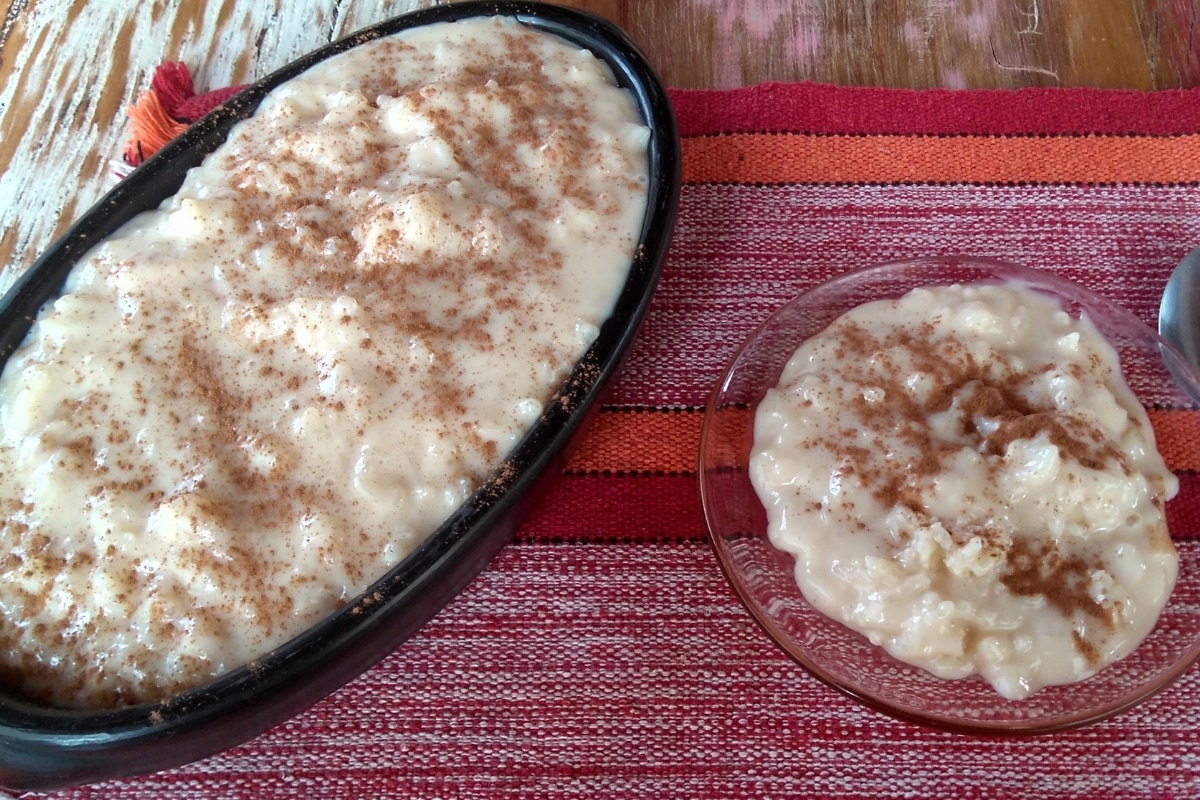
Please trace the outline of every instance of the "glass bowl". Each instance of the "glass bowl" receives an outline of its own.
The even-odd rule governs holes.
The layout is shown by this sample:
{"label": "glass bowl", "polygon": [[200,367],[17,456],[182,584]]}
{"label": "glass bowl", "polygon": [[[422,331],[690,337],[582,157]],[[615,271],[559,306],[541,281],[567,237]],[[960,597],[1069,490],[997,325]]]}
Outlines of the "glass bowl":
{"label": "glass bowl", "polygon": [[718,559],[730,583],[755,619],[786,653],[820,680],[869,706],[903,720],[964,733],[987,734],[1028,734],[1073,728],[1108,718],[1160,691],[1188,669],[1200,653],[1200,531],[1181,531],[1187,517],[1178,513],[1200,489],[1185,479],[1178,496],[1167,505],[1168,524],[1180,555],[1179,576],[1175,590],[1152,632],[1132,654],[1080,683],[1042,688],[1025,700],[1006,700],[981,678],[943,679],[895,659],[860,635],[818,611],[806,601],[795,582],[793,557],[775,549],[768,540],[766,513],[749,479],[748,464],[753,436],[753,412],[797,347],[852,307],[872,300],[898,297],[921,285],[1014,280],[1056,299],[1073,317],[1085,312],[1117,350],[1128,382],[1142,404],[1172,424],[1194,429],[1200,419],[1193,397],[1200,397],[1200,378],[1158,335],[1135,316],[1077,284],[1043,272],[987,259],[942,258],[882,264],[841,275],[791,300],[756,329],[733,356],[709,399],[700,441],[699,480],[705,518]]}

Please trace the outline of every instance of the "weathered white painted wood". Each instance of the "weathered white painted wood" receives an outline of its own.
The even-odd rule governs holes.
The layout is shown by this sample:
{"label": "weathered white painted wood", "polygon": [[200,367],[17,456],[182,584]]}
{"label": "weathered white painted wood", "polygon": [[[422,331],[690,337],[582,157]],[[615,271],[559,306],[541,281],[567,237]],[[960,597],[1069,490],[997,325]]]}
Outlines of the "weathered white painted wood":
{"label": "weathered white painted wood", "polygon": [[60,231],[102,195],[109,159],[119,159],[129,132],[125,107],[147,88],[155,67],[164,60],[181,60],[192,70],[198,91],[250,81],[323,44],[388,17],[432,3],[428,0],[353,2],[345,0],[169,0],[154,2],[131,0],[18,0],[9,7],[0,58],[0,290],[6,289]]}
{"label": "weathered white painted wood", "polygon": [[[1200,48],[1195,43],[1200,0],[893,0],[889,2],[824,0],[556,0],[609,17],[631,33],[670,87],[728,87],[766,80],[808,80],[857,85],[970,88],[1086,85],[1145,89],[1200,85]],[[194,71],[198,89],[248,81],[325,42],[411,8],[453,0],[8,0],[0,27],[0,290],[6,288],[55,234],[100,196],[108,159],[119,157],[129,130],[123,108],[148,85],[153,68],[164,59],[183,60]]]}

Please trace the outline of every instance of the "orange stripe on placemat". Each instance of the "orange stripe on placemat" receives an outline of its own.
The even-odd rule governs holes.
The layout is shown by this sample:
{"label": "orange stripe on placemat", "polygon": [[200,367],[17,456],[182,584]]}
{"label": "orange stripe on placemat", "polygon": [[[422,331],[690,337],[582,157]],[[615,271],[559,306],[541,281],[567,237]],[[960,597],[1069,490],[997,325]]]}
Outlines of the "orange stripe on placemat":
{"label": "orange stripe on placemat", "polygon": [[1155,434],[1157,446],[1168,467],[1174,471],[1190,470],[1195,471],[1200,470],[1200,412],[1190,411],[1152,411],[1148,412]]}
{"label": "orange stripe on placemat", "polygon": [[586,436],[567,463],[566,470],[578,472],[601,472],[605,471],[639,473],[652,472],[693,472],[696,467],[703,412],[691,410],[638,412],[618,411],[600,413]]}
{"label": "orange stripe on placemat", "polygon": [[[699,410],[665,411],[606,411],[600,414],[588,434],[568,462],[566,469],[573,472],[670,473],[690,472],[696,469],[703,412]],[[1170,469],[1200,471],[1200,412],[1151,410],[1149,416],[1156,435],[1158,447]],[[749,436],[751,411],[728,411],[737,417]]]}
{"label": "orange stripe on placemat", "polygon": [[881,135],[854,136],[791,134],[736,134],[683,139],[683,176],[685,182],[774,183],[891,183],[895,182],[1042,183],[1187,183],[1200,181],[1200,135],[1169,137],[1101,136],[1016,137],[961,136],[945,137]]}

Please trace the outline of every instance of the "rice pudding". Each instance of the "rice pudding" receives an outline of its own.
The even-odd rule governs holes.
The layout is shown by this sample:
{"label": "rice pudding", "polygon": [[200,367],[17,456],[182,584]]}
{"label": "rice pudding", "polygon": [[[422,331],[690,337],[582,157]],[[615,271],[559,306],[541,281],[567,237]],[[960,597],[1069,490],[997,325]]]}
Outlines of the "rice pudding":
{"label": "rice pudding", "polygon": [[750,477],[767,510],[771,543],[796,557],[795,577],[807,601],[897,657],[947,679],[979,674],[1005,698],[1022,699],[1042,687],[1079,681],[1131,652],[1153,627],[1175,584],[1178,558],[1166,529],[1163,507],[1179,488],[1157,451],[1148,417],[1123,379],[1116,353],[1089,321],[1068,316],[1054,300],[1015,283],[941,286],[917,289],[900,299],[871,302],[851,310],[798,349],[756,411]]}
{"label": "rice pudding", "polygon": [[0,570],[0,679],[34,701],[66,707],[103,708],[155,700],[205,682],[268,652],[337,610],[406,556],[473,493],[532,425],[595,337],[626,281],[646,206],[649,135],[630,96],[592,53],[504,18],[424,26],[354,47],[275,89],[161,208],[137,217],[79,261],[59,299],[45,309],[0,378],[0,501],[3,505],[3,564]]}

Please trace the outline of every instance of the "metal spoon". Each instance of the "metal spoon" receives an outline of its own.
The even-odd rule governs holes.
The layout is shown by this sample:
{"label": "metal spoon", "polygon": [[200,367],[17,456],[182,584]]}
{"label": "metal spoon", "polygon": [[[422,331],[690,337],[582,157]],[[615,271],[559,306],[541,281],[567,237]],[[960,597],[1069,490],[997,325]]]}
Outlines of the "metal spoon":
{"label": "metal spoon", "polygon": [[[1200,372],[1200,247],[1188,253],[1175,268],[1164,289],[1159,312],[1159,334],[1189,362],[1193,369]],[[1177,370],[1172,369],[1180,385],[1195,397],[1197,392],[1196,377],[1189,375],[1180,375]],[[1170,367],[1171,358],[1166,357]]]}

